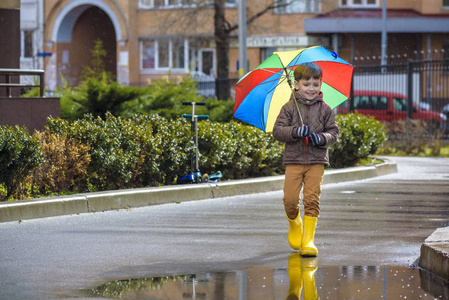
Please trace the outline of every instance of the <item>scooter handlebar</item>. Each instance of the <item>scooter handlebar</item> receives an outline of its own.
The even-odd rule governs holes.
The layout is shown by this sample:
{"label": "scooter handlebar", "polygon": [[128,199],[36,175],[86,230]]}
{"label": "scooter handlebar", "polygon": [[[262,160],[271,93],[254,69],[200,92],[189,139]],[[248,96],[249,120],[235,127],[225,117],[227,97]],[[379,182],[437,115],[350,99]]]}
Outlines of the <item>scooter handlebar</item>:
{"label": "scooter handlebar", "polygon": [[193,105],[191,104],[195,103],[195,105],[206,106],[206,103],[204,102],[182,102],[183,105]]}

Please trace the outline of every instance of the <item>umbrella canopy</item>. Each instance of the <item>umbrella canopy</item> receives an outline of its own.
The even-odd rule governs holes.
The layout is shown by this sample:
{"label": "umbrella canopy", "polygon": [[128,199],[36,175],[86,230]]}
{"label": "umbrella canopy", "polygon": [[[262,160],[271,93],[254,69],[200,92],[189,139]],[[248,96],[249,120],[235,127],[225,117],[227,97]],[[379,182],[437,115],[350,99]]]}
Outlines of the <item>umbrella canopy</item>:
{"label": "umbrella canopy", "polygon": [[283,52],[275,52],[254,70],[248,73],[237,82],[236,87],[236,93],[234,111],[234,117],[250,124],[266,132],[271,132],[275,121],[283,105],[288,102],[292,93],[293,86],[290,86],[294,80],[294,70],[297,65],[308,62],[314,62],[323,69],[322,88],[324,102],[332,108],[337,106],[349,98],[351,85],[352,75],[354,66],[341,59],[334,53],[321,46],[315,46],[298,50]]}

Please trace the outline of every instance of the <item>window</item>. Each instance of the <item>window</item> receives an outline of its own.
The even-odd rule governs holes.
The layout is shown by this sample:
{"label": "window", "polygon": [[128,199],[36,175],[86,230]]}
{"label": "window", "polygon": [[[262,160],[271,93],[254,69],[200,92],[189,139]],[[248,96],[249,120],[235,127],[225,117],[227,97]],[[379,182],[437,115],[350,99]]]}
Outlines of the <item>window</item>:
{"label": "window", "polygon": [[387,99],[388,98],[384,97],[371,96],[369,102],[369,109],[378,110],[386,110],[387,108]]}
{"label": "window", "polygon": [[182,4],[180,0],[139,0],[139,7],[142,8],[162,8],[166,7],[168,8],[170,7],[181,6]]}
{"label": "window", "polygon": [[449,39],[447,39],[443,41],[443,52],[444,50],[443,57],[443,61],[444,59],[443,66],[443,72],[445,75],[449,75]]}
{"label": "window", "polygon": [[407,111],[407,100],[403,98],[393,98],[393,104],[394,110],[399,111]]}
{"label": "window", "polygon": [[183,39],[172,39],[143,40],[141,40],[141,68],[149,70],[162,69],[188,69],[188,62],[186,59],[186,49],[188,49],[188,41]]}
{"label": "window", "polygon": [[275,8],[275,12],[280,14],[293,13],[316,13],[320,12],[320,6],[321,0],[277,0],[276,3],[277,7]]}
{"label": "window", "polygon": [[354,97],[354,108],[357,109],[382,110],[387,110],[388,105],[387,104],[387,97],[373,96],[358,96]]}
{"label": "window", "polygon": [[169,60],[170,52],[170,41],[168,40],[162,39],[157,41],[158,57],[158,67],[161,68],[169,68],[170,66]]}
{"label": "window", "polygon": [[33,31],[22,31],[22,35],[21,52],[21,57],[24,58],[32,58],[33,56]]}
{"label": "window", "polygon": [[142,41],[141,54],[142,52],[142,68],[145,69],[154,69],[156,65],[155,62],[155,42],[150,40],[145,40],[147,41]]}
{"label": "window", "polygon": [[184,68],[185,64],[185,57],[184,52],[185,48],[184,44],[184,40],[178,39],[180,40],[177,40],[173,41],[173,67],[176,68]]}
{"label": "window", "polygon": [[449,8],[449,0],[443,0],[443,7],[445,8]]}
{"label": "window", "polygon": [[274,53],[277,49],[274,47],[268,47],[266,48],[261,48],[261,59],[260,63],[262,63],[264,61]]}
{"label": "window", "polygon": [[367,96],[358,96],[354,97],[354,108],[357,109],[365,109],[369,108],[369,97]]}
{"label": "window", "polygon": [[[197,5],[213,5],[213,0],[139,0],[139,8],[143,9],[164,8],[172,8],[187,7]],[[226,0],[226,7],[237,7],[237,0]]]}
{"label": "window", "polygon": [[379,0],[339,0],[341,1],[340,4],[342,6],[358,8],[365,7],[378,7],[379,5]]}

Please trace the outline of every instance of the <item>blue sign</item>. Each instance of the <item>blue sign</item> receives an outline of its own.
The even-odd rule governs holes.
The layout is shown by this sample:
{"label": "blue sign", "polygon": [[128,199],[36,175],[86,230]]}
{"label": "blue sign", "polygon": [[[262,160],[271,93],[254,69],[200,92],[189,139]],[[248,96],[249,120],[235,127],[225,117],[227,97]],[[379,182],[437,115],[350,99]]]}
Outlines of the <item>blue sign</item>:
{"label": "blue sign", "polygon": [[50,56],[53,54],[50,52],[39,52],[38,51],[37,56],[43,57]]}

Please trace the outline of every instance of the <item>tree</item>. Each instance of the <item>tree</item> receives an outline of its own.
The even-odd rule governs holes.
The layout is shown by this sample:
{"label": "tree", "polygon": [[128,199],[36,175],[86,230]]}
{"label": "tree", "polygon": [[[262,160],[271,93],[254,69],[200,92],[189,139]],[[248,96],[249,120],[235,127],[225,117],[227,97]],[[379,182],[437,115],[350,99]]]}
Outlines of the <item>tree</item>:
{"label": "tree", "polygon": [[[152,25],[153,31],[160,35],[168,34],[207,36],[213,34],[216,49],[217,67],[217,78],[222,79],[228,84],[227,88],[222,88],[222,92],[220,99],[229,99],[229,84],[227,80],[229,77],[229,66],[230,62],[229,57],[230,43],[232,34],[238,30],[238,21],[235,17],[235,10],[230,13],[226,8],[226,4],[227,0],[191,0],[196,4],[190,9],[177,10],[173,9],[163,11],[164,16],[159,18],[157,24]],[[252,5],[250,10],[247,10],[247,25],[250,25],[259,18],[275,8],[290,5],[293,0],[267,0],[263,1],[255,0],[258,5]],[[208,28],[213,21],[213,32],[208,32],[203,28]],[[160,10],[158,16],[162,16]]]}
{"label": "tree", "polygon": [[105,71],[104,59],[107,55],[107,51],[103,47],[103,42],[99,39],[95,40],[95,45],[93,49],[91,49],[91,54],[93,58],[90,62],[91,66],[84,66],[83,73],[83,80],[86,80],[88,78],[95,78],[101,80],[105,75],[108,79],[112,79],[112,74]]}
{"label": "tree", "polygon": [[[217,78],[229,78],[229,48],[230,34],[240,28],[238,24],[232,25],[227,19],[225,13],[225,4],[226,0],[214,0],[214,36],[216,44],[217,56],[217,65],[218,71]],[[283,2],[277,5],[275,0],[255,13],[247,19],[247,25],[253,23],[254,21],[268,12],[278,7],[290,5],[291,2]]]}
{"label": "tree", "polygon": [[[230,34],[240,28],[238,24],[232,25],[227,19],[225,13],[225,4],[226,0],[214,0],[214,37],[216,45],[217,57],[217,77],[220,79],[229,79],[229,48]],[[292,2],[285,2],[281,4],[276,4],[276,1],[274,0],[262,9],[251,16],[247,20],[247,25],[253,23],[255,20],[274,8],[288,5]],[[229,83],[225,82],[225,87],[221,89],[222,93],[220,96],[221,99],[227,99],[230,95]]]}

